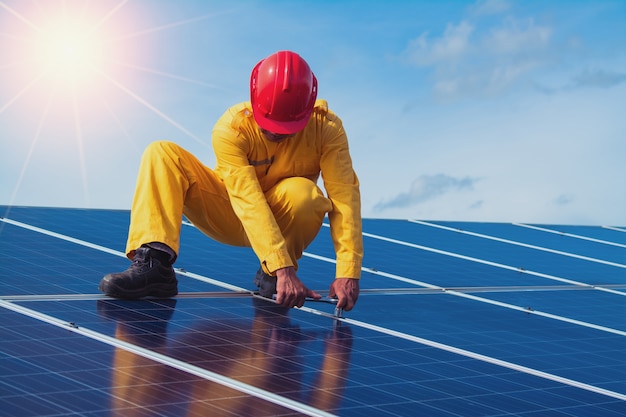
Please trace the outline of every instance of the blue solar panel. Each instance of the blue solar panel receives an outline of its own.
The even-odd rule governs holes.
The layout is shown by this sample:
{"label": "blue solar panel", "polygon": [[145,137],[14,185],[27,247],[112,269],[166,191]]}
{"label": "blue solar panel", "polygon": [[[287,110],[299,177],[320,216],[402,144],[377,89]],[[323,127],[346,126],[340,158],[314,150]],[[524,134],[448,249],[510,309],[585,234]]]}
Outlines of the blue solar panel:
{"label": "blue solar panel", "polygon": [[[257,261],[250,249],[228,247],[213,242],[189,224],[184,224],[177,267],[180,294],[173,299],[113,300],[96,292],[102,274],[127,268],[123,252],[129,218],[126,211],[22,207],[0,208],[0,339],[0,415],[142,415],[289,416],[293,415],[462,416],[622,416],[626,414],[626,260],[625,233],[616,228],[447,222],[434,223],[365,219],[364,224],[365,253],[362,292],[356,309],[336,319],[332,303],[308,301],[302,309],[287,310],[251,294]],[[323,228],[301,261],[301,276],[310,287],[325,292],[334,272],[334,254],[327,227]]]}

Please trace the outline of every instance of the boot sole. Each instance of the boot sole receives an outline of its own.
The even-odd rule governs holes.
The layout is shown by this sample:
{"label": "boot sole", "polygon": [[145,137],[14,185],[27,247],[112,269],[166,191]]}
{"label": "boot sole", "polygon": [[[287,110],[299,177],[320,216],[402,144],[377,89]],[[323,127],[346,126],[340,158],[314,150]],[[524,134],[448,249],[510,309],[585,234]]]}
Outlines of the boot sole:
{"label": "boot sole", "polygon": [[112,284],[104,285],[101,283],[98,289],[106,295],[114,298],[129,299],[136,299],[146,297],[148,296],[162,298],[169,298],[178,295],[177,283],[167,284],[152,284],[140,289],[132,290],[124,289]]}

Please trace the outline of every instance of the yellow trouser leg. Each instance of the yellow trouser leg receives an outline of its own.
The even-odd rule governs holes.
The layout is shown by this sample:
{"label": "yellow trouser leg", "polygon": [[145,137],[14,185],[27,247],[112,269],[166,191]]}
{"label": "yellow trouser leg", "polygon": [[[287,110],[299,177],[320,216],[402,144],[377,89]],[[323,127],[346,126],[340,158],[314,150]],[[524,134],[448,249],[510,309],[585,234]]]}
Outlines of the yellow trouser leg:
{"label": "yellow trouser leg", "polygon": [[[146,243],[155,242],[165,243],[178,254],[180,246],[179,239],[183,212],[200,231],[221,243],[238,246],[250,246],[242,225],[232,209],[224,184],[211,169],[205,166],[193,155],[172,142],[161,141],[153,143],[147,147],[142,158],[131,213],[131,221],[126,249],[127,257],[132,258],[135,249]],[[332,209],[332,204],[312,181],[305,178],[294,177],[283,180],[265,193],[266,197],[286,241],[295,266],[303,251],[319,232],[325,213]]]}
{"label": "yellow trouser leg", "polygon": [[150,144],[145,150],[140,166],[135,194],[131,210],[131,219],[126,251],[128,257],[132,258],[135,249],[146,243],[155,242],[165,243],[178,254],[180,245],[179,239],[183,212],[202,231],[217,240],[229,244],[240,246],[247,246],[247,239],[238,219],[232,210],[224,184],[211,169],[205,166],[193,155],[172,142],[161,141]]}
{"label": "yellow trouser leg", "polygon": [[304,250],[313,240],[318,233],[326,213],[332,209],[332,202],[325,197],[317,185],[308,179],[300,177],[291,177],[283,180],[265,193],[266,198],[273,212],[279,227],[287,244],[290,256],[297,270],[297,262],[301,257]]}

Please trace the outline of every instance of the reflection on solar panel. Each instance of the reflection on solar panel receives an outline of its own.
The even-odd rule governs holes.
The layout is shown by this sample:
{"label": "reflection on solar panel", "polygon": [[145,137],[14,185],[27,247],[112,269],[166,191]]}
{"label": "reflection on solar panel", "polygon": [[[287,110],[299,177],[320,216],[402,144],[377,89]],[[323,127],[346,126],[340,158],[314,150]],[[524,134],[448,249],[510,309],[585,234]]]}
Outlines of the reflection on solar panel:
{"label": "reflection on solar panel", "polygon": [[[605,227],[364,220],[365,252],[362,292],[356,309],[336,319],[332,303],[309,301],[303,308],[287,310],[252,294],[252,278],[258,264],[251,250],[218,245],[186,222],[177,267],[180,295],[173,299],[115,300],[97,294],[97,285],[103,273],[125,269],[128,263],[123,254],[129,215],[126,211],[11,207],[0,207],[0,358],[0,416],[111,415],[136,416],[277,416],[308,415],[373,416],[626,416],[626,229]],[[326,226],[302,259],[300,275],[312,289],[326,291],[334,271],[333,248]]]}

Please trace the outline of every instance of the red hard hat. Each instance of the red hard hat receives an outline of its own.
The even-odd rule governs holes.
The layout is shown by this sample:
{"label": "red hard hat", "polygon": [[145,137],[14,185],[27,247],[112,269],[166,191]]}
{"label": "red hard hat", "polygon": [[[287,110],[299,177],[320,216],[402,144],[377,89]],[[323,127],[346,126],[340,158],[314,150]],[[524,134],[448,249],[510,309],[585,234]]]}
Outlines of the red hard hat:
{"label": "red hard hat", "polygon": [[280,51],[259,62],[253,69],[250,82],[251,100],[255,121],[262,129],[279,134],[292,134],[304,129],[312,112],[317,95],[317,80],[306,61],[297,54],[290,51]]}

